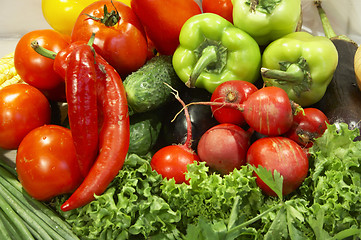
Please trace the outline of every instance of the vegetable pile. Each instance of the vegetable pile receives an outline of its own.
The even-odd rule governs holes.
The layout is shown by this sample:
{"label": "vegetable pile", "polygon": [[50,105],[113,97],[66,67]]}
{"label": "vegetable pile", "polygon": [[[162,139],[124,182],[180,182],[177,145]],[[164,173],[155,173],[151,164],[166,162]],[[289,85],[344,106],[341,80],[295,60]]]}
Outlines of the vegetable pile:
{"label": "vegetable pile", "polygon": [[[204,1],[198,5],[194,0],[130,0],[120,1],[106,0],[69,3],[43,0],[43,14],[53,29],[31,31],[20,39],[13,54],[0,60],[12,75],[0,83],[0,149],[16,150],[15,169],[7,163],[0,162],[0,238],[8,239],[229,239],[361,239],[361,173],[360,110],[361,102],[358,45],[345,36],[336,36],[319,1],[315,2],[326,36],[315,36],[302,30],[301,0],[236,0]],[[59,20],[51,16],[55,5],[66,8],[60,17],[67,26],[59,25]],[[15,64],[7,64],[9,56]]]}
{"label": "vegetable pile", "polygon": [[[347,124],[341,124],[339,130],[333,125],[329,125],[323,136],[317,139],[309,151],[311,158],[309,175],[297,191],[283,199],[265,196],[257,186],[252,169],[248,164],[223,176],[211,172],[204,162],[189,165],[186,177],[190,179],[189,184],[176,184],[174,179],[164,180],[149,166],[150,156],[140,157],[134,154],[128,155],[123,168],[103,195],[98,196],[96,200],[84,207],[67,212],[58,211],[73,226],[73,230],[80,236],[88,236],[84,239],[111,238],[122,237],[132,239],[151,238],[160,239],[192,239],[206,239],[210,236],[218,237],[213,239],[237,239],[230,237],[237,231],[245,239],[254,239],[265,235],[271,239],[308,239],[330,239],[332,235],[336,239],[342,239],[348,236],[361,236],[360,216],[361,202],[359,195],[361,190],[360,181],[361,173],[359,169],[361,162],[360,156],[361,142],[352,140],[359,135],[356,130],[349,130]],[[281,178],[266,174],[271,182],[280,187]],[[57,208],[61,205],[63,198],[53,199],[51,205]]]}

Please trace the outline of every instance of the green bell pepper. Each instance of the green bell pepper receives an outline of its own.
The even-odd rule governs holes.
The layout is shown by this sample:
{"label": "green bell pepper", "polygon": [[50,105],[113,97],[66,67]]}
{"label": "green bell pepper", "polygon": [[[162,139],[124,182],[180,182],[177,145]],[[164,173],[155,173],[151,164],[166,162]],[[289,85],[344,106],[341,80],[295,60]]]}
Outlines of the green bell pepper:
{"label": "green bell pepper", "polygon": [[181,80],[189,87],[194,87],[203,88],[212,93],[219,84],[229,80],[242,80],[250,82],[254,82],[260,77],[261,55],[259,46],[253,38],[243,31],[233,26],[231,23],[220,16],[212,13],[203,13],[191,17],[184,24],[180,32],[179,38],[180,44],[173,55],[173,66],[175,71]]}
{"label": "green bell pepper", "polygon": [[295,31],[301,24],[301,0],[232,0],[233,6],[233,22],[235,26],[243,30],[252,36],[256,40],[259,45],[265,45],[287,34]]}
{"label": "green bell pepper", "polygon": [[305,32],[294,32],[274,41],[267,46],[262,55],[262,65],[261,72],[263,80],[266,86],[276,86],[284,89],[287,93],[290,99],[299,104],[303,107],[311,105],[317,102],[323,97],[336,69],[338,62],[338,54],[336,49],[331,40],[323,36],[314,36]]}

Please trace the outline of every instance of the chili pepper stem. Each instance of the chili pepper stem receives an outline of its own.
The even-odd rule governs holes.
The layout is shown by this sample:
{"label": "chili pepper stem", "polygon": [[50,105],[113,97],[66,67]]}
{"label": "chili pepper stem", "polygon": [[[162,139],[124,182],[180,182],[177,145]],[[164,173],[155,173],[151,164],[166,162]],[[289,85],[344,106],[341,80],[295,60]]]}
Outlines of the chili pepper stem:
{"label": "chili pepper stem", "polygon": [[198,78],[201,74],[204,69],[210,64],[217,61],[218,57],[217,51],[217,47],[212,45],[210,45],[203,49],[201,57],[198,60],[192,72],[188,81],[186,82],[186,86],[193,89]]}
{"label": "chili pepper stem", "polygon": [[325,34],[327,38],[332,39],[339,39],[347,41],[357,45],[354,41],[345,35],[337,35],[334,31],[326,14],[326,13],[322,7],[322,1],[320,0],[315,0],[314,3],[317,8],[324,31]]}

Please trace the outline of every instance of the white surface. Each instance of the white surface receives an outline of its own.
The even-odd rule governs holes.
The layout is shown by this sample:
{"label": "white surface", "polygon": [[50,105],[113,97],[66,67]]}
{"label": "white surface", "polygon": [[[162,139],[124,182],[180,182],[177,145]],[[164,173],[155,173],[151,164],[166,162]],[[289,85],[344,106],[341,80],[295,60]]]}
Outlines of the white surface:
{"label": "white surface", "polygon": [[0,57],[3,56],[12,51],[14,51],[16,44],[20,37],[26,33],[33,30],[40,29],[50,28],[50,27],[45,20],[42,14],[41,4],[41,0],[0,0],[0,14],[1,18],[0,25]]}
{"label": "white surface", "polygon": [[[340,35],[343,34],[347,36],[355,41],[359,44],[361,44],[361,0],[323,0],[322,6],[325,11],[336,34]],[[323,31],[320,19],[316,8],[313,3],[313,0],[302,0],[303,12],[304,16],[303,20],[304,22],[303,29],[312,33],[316,35],[323,35]]]}

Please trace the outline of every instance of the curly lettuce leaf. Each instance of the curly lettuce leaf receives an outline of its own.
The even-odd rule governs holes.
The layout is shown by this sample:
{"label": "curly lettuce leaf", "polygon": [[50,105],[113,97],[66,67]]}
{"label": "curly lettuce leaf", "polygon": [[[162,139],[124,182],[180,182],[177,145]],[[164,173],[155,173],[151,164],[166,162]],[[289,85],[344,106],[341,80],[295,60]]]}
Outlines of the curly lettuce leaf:
{"label": "curly lettuce leaf", "polygon": [[59,208],[64,201],[66,196],[56,198],[52,204],[65,219],[72,225],[73,231],[84,239],[146,239],[150,236],[154,239],[181,239],[186,232],[189,225],[200,224],[197,220],[202,219],[219,222],[218,227],[228,224],[228,219],[231,214],[235,198],[239,198],[238,217],[237,221],[244,221],[256,215],[263,201],[264,196],[256,184],[251,169],[246,166],[235,170],[228,175],[222,176],[214,173],[210,173],[204,162],[189,165],[187,176],[190,180],[190,184],[176,184],[174,179],[164,179],[152,169],[149,163],[150,157],[144,159],[134,154],[130,154],[127,158],[123,168],[112,182],[106,191],[86,206],[67,212],[62,212]]}
{"label": "curly lettuce leaf", "polygon": [[[353,141],[359,134],[358,129],[350,130],[347,124],[342,123],[338,125],[328,125],[328,128],[321,138],[316,139],[314,146],[309,151],[313,158],[313,167],[311,168],[309,177],[305,180],[305,184],[301,188],[301,194],[313,194],[308,196],[309,200],[312,204],[310,208],[313,217],[310,218],[309,222],[312,228],[317,230],[317,234],[321,236],[325,235],[325,232],[332,236],[348,229],[360,229],[361,217],[361,141]],[[318,222],[322,227],[315,225]],[[322,220],[315,222],[315,219]]]}
{"label": "curly lettuce leaf", "polygon": [[[163,180],[161,176],[151,169],[149,162],[150,159],[143,159],[134,154],[130,154],[127,158],[123,168],[110,185],[105,193],[97,197],[94,201],[83,207],[67,212],[57,211],[64,216],[67,222],[71,224],[75,233],[85,239],[129,239],[133,237],[140,239],[145,238],[152,234],[156,234],[164,232],[173,232],[172,236],[178,234],[175,223],[179,222],[181,218],[180,212],[172,210],[164,199],[160,197],[160,186]],[[53,203],[58,210],[64,199],[58,198]]]}
{"label": "curly lettuce leaf", "polygon": [[224,176],[214,173],[210,173],[204,162],[196,164],[192,164],[188,166],[188,172],[185,177],[190,178],[190,184],[175,184],[174,180],[165,181],[161,188],[162,190],[162,196],[170,205],[172,209],[178,209],[182,214],[182,220],[184,227],[193,222],[197,222],[199,216],[212,221],[222,219],[228,219],[231,213],[231,210],[236,197],[240,197],[239,205],[241,210],[240,214],[243,218],[248,219],[257,214],[257,210],[262,205],[264,196],[256,184],[252,169],[245,165],[240,169],[236,169],[229,174]]}

